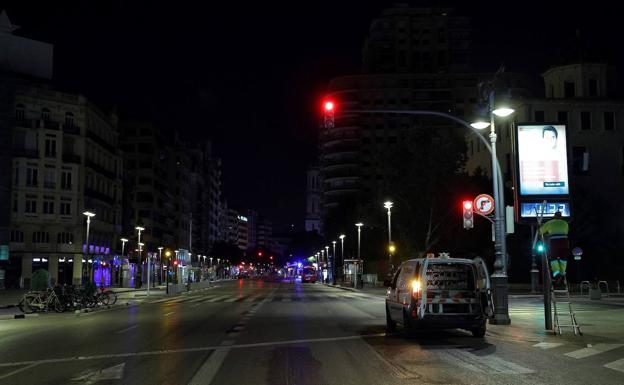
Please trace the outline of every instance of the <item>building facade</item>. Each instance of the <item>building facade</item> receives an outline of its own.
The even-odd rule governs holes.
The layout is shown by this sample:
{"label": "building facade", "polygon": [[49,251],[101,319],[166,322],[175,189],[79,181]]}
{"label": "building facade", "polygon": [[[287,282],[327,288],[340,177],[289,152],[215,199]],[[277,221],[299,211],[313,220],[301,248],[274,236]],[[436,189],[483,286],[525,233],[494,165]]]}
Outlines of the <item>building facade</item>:
{"label": "building facade", "polygon": [[306,200],[306,208],[305,231],[312,232],[322,233],[321,226],[322,217],[321,200],[321,181],[318,168],[314,168],[307,171]]}

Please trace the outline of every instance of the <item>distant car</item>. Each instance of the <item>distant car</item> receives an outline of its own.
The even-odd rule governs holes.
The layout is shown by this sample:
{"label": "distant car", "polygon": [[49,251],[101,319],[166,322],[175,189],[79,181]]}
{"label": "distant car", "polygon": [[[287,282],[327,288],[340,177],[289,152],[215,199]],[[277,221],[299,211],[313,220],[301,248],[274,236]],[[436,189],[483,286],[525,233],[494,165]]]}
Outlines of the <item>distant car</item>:
{"label": "distant car", "polygon": [[486,321],[493,313],[489,276],[484,262],[479,257],[474,260],[448,257],[434,258],[426,258],[409,260],[401,264],[391,281],[386,281],[384,285],[388,287],[386,299],[386,323],[388,332],[393,332],[396,328],[397,323],[403,326],[404,331],[408,334],[417,329],[424,328],[434,328],[443,329],[460,328],[470,330],[474,337],[484,337],[486,330]]}
{"label": "distant car", "polygon": [[310,266],[309,267],[305,267],[302,269],[302,273],[301,278],[302,283],[305,282],[315,283],[317,280],[317,272],[315,268]]}

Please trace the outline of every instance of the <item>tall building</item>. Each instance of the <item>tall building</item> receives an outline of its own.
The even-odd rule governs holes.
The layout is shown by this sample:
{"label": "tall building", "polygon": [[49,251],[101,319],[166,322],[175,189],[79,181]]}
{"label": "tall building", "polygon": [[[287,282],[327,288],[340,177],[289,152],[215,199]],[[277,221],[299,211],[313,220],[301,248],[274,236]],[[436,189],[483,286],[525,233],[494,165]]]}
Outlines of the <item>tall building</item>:
{"label": "tall building", "polygon": [[318,168],[314,168],[307,171],[306,206],[305,231],[309,232],[315,232],[322,233],[321,226],[321,216],[322,212],[321,207],[321,181]]}
{"label": "tall building", "polygon": [[248,250],[248,220],[246,216],[240,214],[239,211],[229,208],[228,211],[227,242],[237,245],[239,249],[245,252]]}
{"label": "tall building", "polygon": [[[0,193],[3,197],[0,216],[0,243],[4,257],[8,243],[7,285],[29,287],[33,270],[46,267],[55,283],[80,283],[87,271],[102,274],[100,262],[112,260],[121,221],[122,163],[117,143],[117,119],[114,113],[102,111],[81,94],[65,92],[48,81],[52,74],[52,46],[12,35],[14,28],[3,11],[0,17],[0,124],[3,150],[0,160],[0,175],[4,181]],[[89,242],[86,242],[86,225],[83,213],[88,210],[95,214],[90,223]]]}
{"label": "tall building", "polygon": [[406,4],[396,4],[383,11],[381,15],[372,22],[363,52],[364,72],[369,73],[432,73],[465,72],[470,71],[470,49],[471,37],[470,18],[454,15],[452,9],[436,7],[417,7]]}

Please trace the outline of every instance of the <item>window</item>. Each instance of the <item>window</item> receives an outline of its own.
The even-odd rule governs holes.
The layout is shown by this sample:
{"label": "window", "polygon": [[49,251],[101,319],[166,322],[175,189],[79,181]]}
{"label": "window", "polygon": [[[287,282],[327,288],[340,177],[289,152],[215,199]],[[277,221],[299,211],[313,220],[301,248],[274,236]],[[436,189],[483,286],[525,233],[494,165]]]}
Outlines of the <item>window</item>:
{"label": "window", "polygon": [[604,112],[604,129],[610,131],[615,129],[615,113],[611,111],[606,111],[608,112]]}
{"label": "window", "polygon": [[10,234],[10,242],[21,243],[25,242],[24,241],[24,234],[22,231],[12,230]]}
{"label": "window", "polygon": [[38,186],[38,179],[37,181],[38,170],[35,168],[27,168],[27,172],[26,185],[29,186],[34,187]]}
{"label": "window", "polygon": [[16,105],[15,114],[16,121],[20,122],[24,120],[25,120],[25,109],[24,105],[20,104]]}
{"label": "window", "polygon": [[45,156],[48,157],[55,157],[57,156],[56,145],[56,137],[52,135],[46,135],[45,144]]}
{"label": "window", "polygon": [[67,201],[67,198],[61,198],[62,200],[60,203],[60,214],[63,215],[71,215],[71,201]]}
{"label": "window", "polygon": [[545,112],[543,111],[535,111],[534,114],[534,121],[537,122],[544,122],[545,120]]}
{"label": "window", "polygon": [[61,176],[61,188],[65,190],[71,190],[72,188],[72,175],[71,171],[62,171]]}
{"label": "window", "polygon": [[49,168],[54,166],[46,166],[46,168],[44,171],[44,187],[47,188],[55,188],[55,177],[56,173],[54,168]]}
{"label": "window", "polygon": [[54,214],[54,203],[53,198],[47,197],[44,198],[43,207],[43,213],[46,214]]}
{"label": "window", "polygon": [[30,214],[36,214],[37,212],[37,203],[36,198],[28,197],[27,197],[25,201],[25,213]]}
{"label": "window", "polygon": [[596,79],[589,79],[589,96],[592,97],[598,96],[598,83]]}
{"label": "window", "polygon": [[569,98],[575,97],[575,86],[574,82],[564,82],[564,97]]}
{"label": "window", "polygon": [[568,112],[566,111],[558,111],[557,114],[557,121],[563,123],[567,123],[568,121]]}
{"label": "window", "polygon": [[60,244],[72,244],[73,242],[73,234],[69,232],[59,232],[57,236],[57,243]]}
{"label": "window", "polygon": [[573,171],[575,175],[589,175],[589,153],[586,147],[573,147],[572,155]]}
{"label": "window", "polygon": [[582,111],[581,114],[581,130],[590,130],[591,128],[591,113],[588,111]]}
{"label": "window", "polygon": [[37,232],[33,232],[32,241],[34,243],[49,243],[49,233],[47,232],[43,232],[39,231]]}
{"label": "window", "polygon": [[48,122],[50,119],[50,110],[46,108],[43,108],[41,114],[41,120],[45,121],[43,122]]}
{"label": "window", "polygon": [[65,116],[65,128],[73,128],[74,126],[74,116],[71,112],[67,112]]}

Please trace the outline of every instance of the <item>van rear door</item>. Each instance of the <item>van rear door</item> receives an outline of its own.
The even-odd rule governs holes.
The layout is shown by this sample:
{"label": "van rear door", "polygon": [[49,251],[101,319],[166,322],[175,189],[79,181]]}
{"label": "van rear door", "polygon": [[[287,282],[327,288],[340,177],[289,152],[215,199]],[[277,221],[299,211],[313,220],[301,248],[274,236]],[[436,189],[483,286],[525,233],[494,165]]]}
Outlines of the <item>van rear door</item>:
{"label": "van rear door", "polygon": [[481,305],[484,312],[487,317],[490,318],[494,315],[492,296],[489,275],[485,262],[480,258],[475,258],[474,261],[476,269],[477,277],[476,282],[477,290],[479,290],[480,296]]}

